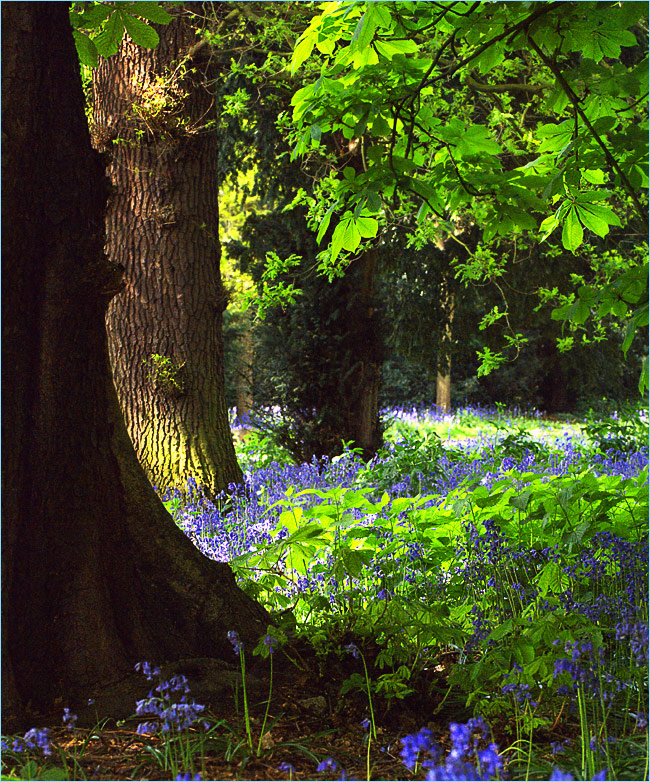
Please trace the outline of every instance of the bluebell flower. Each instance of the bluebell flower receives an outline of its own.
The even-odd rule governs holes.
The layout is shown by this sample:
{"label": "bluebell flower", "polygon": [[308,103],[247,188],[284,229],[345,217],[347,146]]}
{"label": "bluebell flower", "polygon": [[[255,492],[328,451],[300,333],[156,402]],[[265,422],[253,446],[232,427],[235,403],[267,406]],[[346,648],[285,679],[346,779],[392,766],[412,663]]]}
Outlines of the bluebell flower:
{"label": "bluebell flower", "polygon": [[152,667],[150,663],[146,661],[142,661],[135,664],[135,670],[141,672],[145,675],[148,680],[152,680],[156,676],[161,676],[161,669],[157,667]]}
{"label": "bluebell flower", "polygon": [[175,778],[175,782],[200,782],[201,778],[200,772],[195,775],[196,776],[191,776],[191,772],[188,771],[182,774],[180,772]]}
{"label": "bluebell flower", "polygon": [[51,755],[52,751],[49,738],[50,732],[48,728],[39,729],[33,728],[25,733],[23,738],[16,739],[12,745],[13,752],[22,752],[28,749],[37,749],[47,756]]}
{"label": "bluebell flower", "polygon": [[243,644],[241,641],[237,632],[233,630],[227,632],[227,637],[230,643],[231,643],[236,654],[239,654],[242,649],[243,651]]}
{"label": "bluebell flower", "polygon": [[71,713],[69,708],[65,707],[63,712],[63,716],[62,720],[67,729],[71,731],[74,730],[75,724],[78,718],[75,714]]}
{"label": "bluebell flower", "polygon": [[295,773],[295,768],[291,763],[287,762],[281,762],[278,767],[278,770],[287,773],[291,773],[289,774]]}
{"label": "bluebell flower", "polygon": [[408,770],[413,771],[421,754],[430,755],[435,759],[438,754],[438,750],[433,741],[433,733],[427,728],[423,728],[417,733],[407,735],[401,739],[402,747],[400,754],[402,761]]}
{"label": "bluebell flower", "polygon": [[339,769],[339,764],[333,758],[329,757],[317,765],[317,772],[324,772],[330,770],[335,772]]}
{"label": "bluebell flower", "polygon": [[359,659],[360,655],[360,653],[358,647],[353,643],[348,643],[344,648],[352,654],[353,658],[358,659]]}

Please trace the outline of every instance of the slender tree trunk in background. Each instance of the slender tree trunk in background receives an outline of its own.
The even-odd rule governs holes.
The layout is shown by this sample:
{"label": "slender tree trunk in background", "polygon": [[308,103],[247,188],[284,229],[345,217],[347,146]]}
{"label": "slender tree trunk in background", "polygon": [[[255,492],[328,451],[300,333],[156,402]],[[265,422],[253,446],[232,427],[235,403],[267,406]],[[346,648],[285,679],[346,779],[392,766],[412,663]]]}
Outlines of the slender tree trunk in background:
{"label": "slender tree trunk in background", "polygon": [[454,300],[446,285],[443,288],[443,309],[446,315],[446,320],[444,330],[444,341],[446,344],[446,355],[441,360],[439,369],[437,374],[436,389],[436,405],[447,412],[451,407],[451,368],[452,360],[451,351],[452,329],[454,310]]}
{"label": "slender tree trunk in background", "polygon": [[183,488],[191,477],[213,494],[242,479],[231,438],[224,393],[222,315],[227,303],[219,269],[217,156],[219,139],[208,121],[215,118],[213,100],[203,85],[206,76],[187,55],[198,39],[184,11],[171,11],[177,14],[171,24],[156,26],[161,40],[157,49],[143,49],[125,37],[118,54],[103,62],[93,75],[93,135],[96,148],[110,153],[109,177],[113,186],[106,218],[106,249],[109,259],[124,267],[125,288],[110,304],[106,320],[114,381],[135,451],[154,485],[163,490],[170,487]]}
{"label": "slender tree trunk in background", "polygon": [[448,367],[444,374],[439,372],[437,373],[436,384],[436,406],[446,412],[450,409],[451,401],[451,383],[450,370]]}
{"label": "slender tree trunk in background", "polygon": [[237,587],[229,566],[205,558],[174,523],[149,484],[129,440],[110,375],[104,319],[108,301],[121,284],[119,270],[103,254],[106,183],[103,167],[89,140],[77,56],[70,28],[67,3],[2,3],[2,127],[3,249],[2,322],[3,353],[2,480],[2,658],[4,729],[29,701],[35,706],[90,696],[97,687],[121,677],[139,660],[161,661],[204,656],[232,658],[225,632],[234,628],[253,643],[266,628],[267,614]]}
{"label": "slender tree trunk in background", "polygon": [[376,271],[376,255],[374,250],[369,250],[354,262],[346,273],[347,300],[344,304],[347,311],[345,316],[349,325],[347,359],[341,368],[341,409],[344,413],[345,426],[342,435],[343,439],[354,441],[354,446],[362,448],[364,459],[369,460],[375,455],[382,442],[378,403],[382,354],[382,343],[374,311],[374,291]]}

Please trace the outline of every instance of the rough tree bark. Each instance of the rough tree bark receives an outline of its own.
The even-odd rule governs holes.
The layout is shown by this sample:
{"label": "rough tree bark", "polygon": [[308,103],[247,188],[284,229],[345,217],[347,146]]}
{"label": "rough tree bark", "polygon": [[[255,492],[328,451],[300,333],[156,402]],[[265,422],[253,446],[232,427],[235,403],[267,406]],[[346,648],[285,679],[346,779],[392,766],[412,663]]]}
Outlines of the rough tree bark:
{"label": "rough tree bark", "polygon": [[110,154],[108,171],[113,188],[106,216],[106,251],[110,259],[124,267],[125,287],[110,303],[106,319],[114,380],[131,439],[152,483],[161,489],[184,488],[192,477],[211,495],[242,479],[231,437],[224,394],[222,314],[228,301],[221,281],[218,230],[217,134],[210,124],[215,115],[214,100],[204,86],[211,66],[188,56],[198,39],[185,10],[171,9],[175,17],[169,25],[157,25],[161,43],[154,49],[142,49],[125,36],[118,54],[102,62],[93,75],[93,139],[97,148]]}
{"label": "rough tree bark", "polygon": [[110,376],[104,320],[107,303],[119,286],[119,271],[103,254],[106,183],[103,166],[89,142],[78,63],[65,3],[2,3],[2,127],[3,249],[2,322],[3,351],[2,482],[2,666],[4,719],[27,703],[46,704],[58,697],[85,697],[96,687],[119,677],[140,659],[174,660],[186,657],[232,655],[225,633],[233,627],[252,642],[264,631],[268,616],[236,586],[230,567],[206,559],[174,524],[147,480],[128,437]]}

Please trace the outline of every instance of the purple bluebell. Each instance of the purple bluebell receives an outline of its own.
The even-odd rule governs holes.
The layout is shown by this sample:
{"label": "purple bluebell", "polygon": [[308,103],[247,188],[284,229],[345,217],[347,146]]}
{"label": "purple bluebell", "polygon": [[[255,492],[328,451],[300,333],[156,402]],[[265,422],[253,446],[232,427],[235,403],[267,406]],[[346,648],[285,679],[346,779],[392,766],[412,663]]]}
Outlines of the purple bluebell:
{"label": "purple bluebell", "polygon": [[334,771],[334,772],[338,770],[339,766],[338,762],[333,759],[334,758],[329,757],[318,764],[317,768],[317,772]]}
{"label": "purple bluebell", "polygon": [[77,721],[78,717],[77,715],[72,713],[68,707],[65,707],[63,711],[63,716],[62,720],[67,729],[71,731],[74,730],[76,721]]}
{"label": "purple bluebell", "polygon": [[233,630],[227,632],[227,637],[232,646],[235,653],[239,654],[242,649],[243,651],[243,645],[237,632]]}

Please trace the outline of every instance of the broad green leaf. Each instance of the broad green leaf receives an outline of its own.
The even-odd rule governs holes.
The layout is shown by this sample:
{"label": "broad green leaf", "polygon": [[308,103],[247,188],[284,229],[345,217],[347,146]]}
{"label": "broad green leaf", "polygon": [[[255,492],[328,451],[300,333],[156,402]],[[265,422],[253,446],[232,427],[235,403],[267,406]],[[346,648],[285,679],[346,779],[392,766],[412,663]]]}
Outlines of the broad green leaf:
{"label": "broad green leaf", "polygon": [[581,172],[583,178],[587,181],[593,184],[599,185],[605,183],[605,176],[604,172],[600,169],[583,169]]}
{"label": "broad green leaf", "polygon": [[151,22],[161,24],[167,24],[172,21],[173,17],[164,10],[158,2],[135,2],[128,7],[128,11]]}
{"label": "broad green leaf", "polygon": [[550,215],[542,221],[539,227],[539,231],[543,234],[542,241],[546,240],[554,230],[558,227],[559,223],[556,215]]}
{"label": "broad green leaf", "polygon": [[624,338],[622,346],[622,350],[625,357],[627,356],[627,353],[633,341],[636,331],[635,324],[632,319],[627,325],[624,332]]}
{"label": "broad green leaf", "polygon": [[514,648],[514,654],[521,666],[528,665],[533,662],[535,655],[535,649],[533,645],[522,640],[519,640]]}
{"label": "broad green leaf", "polygon": [[621,46],[637,46],[637,39],[630,31],[619,28],[615,20],[605,19],[599,26],[595,26],[588,39],[581,48],[583,57],[591,59],[597,63],[604,57],[615,59],[620,56]]}
{"label": "broad green leaf", "polygon": [[361,238],[371,238],[377,236],[378,226],[378,221],[373,218],[367,217],[359,217],[356,224]]}
{"label": "broad green leaf", "polygon": [[556,593],[564,591],[570,583],[570,579],[562,572],[561,565],[555,562],[548,562],[535,579],[541,596],[545,597],[549,592]]}
{"label": "broad green leaf", "polygon": [[319,35],[319,39],[316,44],[316,47],[321,53],[329,56],[334,52],[335,46],[335,41],[329,38],[321,38]]}
{"label": "broad green leaf", "polygon": [[372,47],[368,46],[368,47],[358,50],[354,52],[353,61],[354,68],[359,69],[368,65],[375,65],[378,61],[378,55]]}
{"label": "broad green leaf", "polygon": [[290,510],[282,512],[279,517],[279,523],[291,532],[293,530],[297,529],[300,524],[300,521],[303,515],[303,509],[299,506]]}
{"label": "broad green leaf", "polygon": [[496,641],[500,640],[510,633],[513,629],[514,625],[513,619],[510,618],[497,627],[489,634],[488,639],[491,640]]}
{"label": "broad green leaf", "polygon": [[582,204],[577,206],[577,213],[584,226],[598,235],[602,237],[606,236],[609,231],[609,226],[608,222],[602,219],[596,214],[591,211],[587,205]]}
{"label": "broad green leaf", "polygon": [[567,120],[560,124],[549,123],[541,126],[537,131],[536,136],[543,139],[538,151],[541,153],[546,152],[559,152],[568,144],[571,139],[573,131],[572,123]]}
{"label": "broad green leaf", "polygon": [[133,42],[144,48],[155,48],[159,43],[159,36],[155,29],[143,21],[129,14],[124,14],[124,25]]}
{"label": "broad green leaf", "polygon": [[343,248],[353,253],[357,248],[361,239],[361,235],[353,218],[348,218],[348,220],[344,221]]}
{"label": "broad green leaf", "polygon": [[[620,227],[621,227],[621,222],[618,216],[609,208],[600,204],[590,202],[578,204],[579,208],[583,209],[589,212],[592,220],[596,220]],[[593,195],[591,192],[590,197]]]}
{"label": "broad green leaf", "polygon": [[80,62],[87,67],[93,68],[98,65],[98,54],[97,49],[93,41],[85,34],[77,30],[73,30],[73,35]]}
{"label": "broad green leaf", "polygon": [[565,218],[562,234],[562,240],[563,246],[573,252],[579,247],[583,240],[583,229],[577,216],[575,207],[571,207]]}
{"label": "broad green leaf", "polygon": [[374,191],[370,191],[367,196],[367,200],[366,202],[367,208],[370,212],[375,213],[379,212],[382,207],[382,203],[380,195]]}
{"label": "broad green leaf", "polygon": [[79,14],[75,14],[75,27],[88,30],[96,28],[106,20],[114,10],[113,6],[105,3],[96,3],[86,10]]}
{"label": "broad green leaf", "polygon": [[372,132],[374,136],[381,137],[388,137],[391,133],[392,127],[383,116],[379,115],[374,118],[372,125]]}
{"label": "broad green leaf", "polygon": [[108,20],[103,30],[97,36],[94,40],[95,45],[99,54],[106,58],[112,56],[117,53],[124,29],[124,16],[121,11],[116,10]]}
{"label": "broad green leaf", "polygon": [[[375,9],[376,4],[371,2],[366,4],[366,9],[361,17],[353,34],[351,43],[359,50],[369,48],[376,29],[379,22]],[[377,61],[375,53],[375,62]]]}
{"label": "broad green leaf", "polygon": [[486,74],[491,71],[503,61],[505,55],[503,46],[497,43],[492,45],[477,58],[473,61],[481,74]]}
{"label": "broad green leaf", "polygon": [[39,780],[43,780],[45,782],[57,782],[69,779],[69,773],[63,767],[49,767],[42,770],[38,776]]}
{"label": "broad green leaf", "polygon": [[491,136],[490,131],[485,126],[477,125],[470,125],[463,133],[457,145],[458,152],[464,157],[484,155],[484,154],[495,155],[502,153],[502,148],[494,140]]}
{"label": "broad green leaf", "polygon": [[328,228],[331,220],[332,215],[335,209],[339,202],[335,202],[327,211],[321,221],[318,232],[317,237],[317,243],[320,243]]}
{"label": "broad green leaf", "polygon": [[334,230],[331,243],[331,263],[335,262],[343,246],[345,227],[343,221],[340,221]]}
{"label": "broad green leaf", "polygon": [[408,40],[396,40],[392,41],[376,40],[374,45],[379,53],[380,54],[387,59],[391,60],[396,54],[406,54],[418,52],[418,46],[414,41]]}
{"label": "broad green leaf", "polygon": [[532,494],[532,489],[528,489],[518,495],[511,497],[508,504],[524,512],[530,501]]}
{"label": "broad green leaf", "polygon": [[291,62],[291,75],[293,76],[301,65],[309,58],[316,43],[317,38],[314,30],[308,29],[301,37],[294,51]]}

